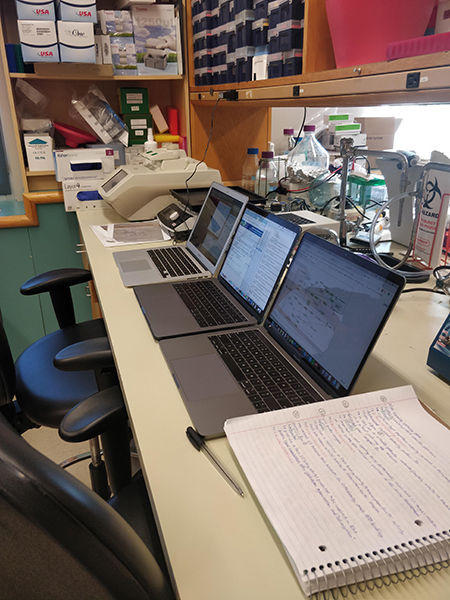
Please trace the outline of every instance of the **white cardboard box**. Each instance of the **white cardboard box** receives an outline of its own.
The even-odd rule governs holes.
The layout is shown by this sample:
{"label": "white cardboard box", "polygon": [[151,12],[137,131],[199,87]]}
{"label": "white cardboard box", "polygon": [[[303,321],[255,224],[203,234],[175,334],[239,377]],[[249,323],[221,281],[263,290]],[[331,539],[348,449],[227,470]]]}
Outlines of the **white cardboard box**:
{"label": "white cardboard box", "polygon": [[102,54],[103,64],[112,64],[111,46],[110,37],[109,35],[101,35],[102,50]]}
{"label": "white cardboard box", "polygon": [[87,22],[96,23],[97,21],[97,17],[96,2],[92,0],[56,0],[57,14],[58,20],[67,21]]}
{"label": "white cardboard box", "polygon": [[[398,128],[401,123],[401,119],[390,117],[355,117],[355,121],[361,123],[363,133],[366,133],[367,137],[367,147],[371,150],[391,150],[394,148],[395,140],[395,134]],[[377,168],[376,157],[369,157],[369,163],[372,168]]]}
{"label": "white cardboard box", "polygon": [[101,33],[104,35],[116,36],[133,35],[133,25],[130,11],[114,10],[101,10],[99,13],[99,22],[101,29]]}
{"label": "white cardboard box", "polygon": [[132,5],[131,10],[137,59],[137,69],[138,75],[174,75],[179,74],[178,62],[181,56],[181,50],[174,5],[168,4],[152,4],[148,5]]}
{"label": "white cardboard box", "polygon": [[68,178],[72,179],[74,178],[78,179],[98,177],[105,179],[107,174],[111,173],[114,169],[114,153],[112,149],[108,148],[82,148],[78,149],[71,149],[57,150],[54,152],[55,164],[55,176],[57,181],[61,182]]}
{"label": "white cardboard box", "polygon": [[258,54],[253,57],[252,62],[252,80],[264,80],[268,78],[268,54]]}
{"label": "white cardboard box", "polygon": [[109,206],[107,202],[101,198],[98,189],[104,178],[94,177],[87,179],[77,179],[73,178],[65,179],[62,184],[65,208],[66,212],[71,212],[79,210],[96,209]]}
{"label": "white cardboard box", "polygon": [[24,142],[30,171],[52,171],[54,167],[53,158],[53,138],[47,134],[24,134]]}
{"label": "white cardboard box", "polygon": [[137,76],[137,70],[136,51],[133,37],[112,36],[110,39],[111,47],[111,55],[114,72],[114,75],[122,75]]}
{"label": "white cardboard box", "polygon": [[95,64],[96,60],[94,33],[94,24],[89,22],[85,23],[80,22],[58,21],[57,23],[60,55],[61,62],[72,63],[86,63]]}
{"label": "white cardboard box", "polygon": [[55,21],[33,20],[17,20],[24,63],[33,62],[59,62],[59,53],[56,30]]}
{"label": "white cardboard box", "polygon": [[103,64],[102,40],[102,35],[94,35],[95,50],[96,64]]}
{"label": "white cardboard box", "polygon": [[131,6],[140,4],[141,5],[146,5],[153,4],[157,1],[155,0],[116,0],[115,5],[117,9],[122,9],[131,7]]}
{"label": "white cardboard box", "polygon": [[54,0],[28,0],[24,1],[20,0],[16,0],[16,4],[17,18],[23,20],[55,20],[56,16],[55,9]]}
{"label": "white cardboard box", "polygon": [[448,32],[450,31],[450,1],[445,2],[440,2],[437,8],[436,22],[435,33],[438,34]]}

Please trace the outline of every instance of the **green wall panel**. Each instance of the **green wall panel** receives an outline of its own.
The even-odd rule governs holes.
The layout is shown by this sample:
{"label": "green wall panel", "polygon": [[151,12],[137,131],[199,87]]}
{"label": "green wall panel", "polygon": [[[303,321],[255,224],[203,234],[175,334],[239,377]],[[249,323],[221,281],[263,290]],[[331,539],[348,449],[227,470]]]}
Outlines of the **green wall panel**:
{"label": "green wall panel", "polygon": [[17,357],[24,348],[44,334],[43,324],[39,300],[35,297],[28,298],[20,294],[19,290],[22,283],[35,274],[29,237],[27,228],[19,228],[15,229],[0,229],[0,308],[2,312],[5,330],[8,336],[14,357]]}
{"label": "green wall panel", "polygon": [[[38,205],[39,226],[27,228],[0,229],[0,308],[2,312],[5,329],[15,358],[29,345],[44,335],[59,328],[53,311],[49,294],[28,297],[20,295],[19,288],[26,280],[35,275],[53,269],[68,267],[83,267],[81,256],[75,252],[79,239],[79,234],[76,213],[65,213],[63,204]],[[77,321],[92,319],[90,300],[85,295],[84,285],[72,287]]]}
{"label": "green wall panel", "polygon": [[[55,269],[71,267],[83,268],[81,255],[76,253],[80,239],[77,219],[75,213],[66,213],[63,204],[50,204],[38,206],[38,211],[40,226],[29,229],[30,238],[36,274]],[[83,321],[92,318],[90,299],[86,297],[84,284],[72,287],[77,321]],[[49,333],[59,328],[54,314],[49,295],[45,293],[41,299],[45,332]]]}

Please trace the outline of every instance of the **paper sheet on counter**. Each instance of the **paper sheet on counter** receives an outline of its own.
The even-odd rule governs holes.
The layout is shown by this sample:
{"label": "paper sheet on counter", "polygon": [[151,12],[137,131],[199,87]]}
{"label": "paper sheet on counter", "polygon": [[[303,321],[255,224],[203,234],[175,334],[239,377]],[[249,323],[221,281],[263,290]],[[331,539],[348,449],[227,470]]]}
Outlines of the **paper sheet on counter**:
{"label": "paper sheet on counter", "polygon": [[143,222],[100,225],[90,226],[93,231],[105,247],[113,247],[169,240],[170,238],[161,228],[157,219]]}

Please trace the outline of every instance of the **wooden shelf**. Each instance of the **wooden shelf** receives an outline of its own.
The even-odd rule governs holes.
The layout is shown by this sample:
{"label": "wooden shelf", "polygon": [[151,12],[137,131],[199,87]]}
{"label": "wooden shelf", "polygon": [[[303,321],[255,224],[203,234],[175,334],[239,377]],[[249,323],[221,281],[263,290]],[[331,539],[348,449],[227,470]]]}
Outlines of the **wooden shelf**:
{"label": "wooden shelf", "polygon": [[26,176],[29,177],[40,177],[51,176],[55,176],[55,171],[50,170],[44,171],[30,171],[27,167],[26,172]]}
{"label": "wooden shelf", "polygon": [[138,76],[101,76],[93,74],[83,75],[70,75],[72,74],[65,75],[61,74],[45,75],[22,73],[10,73],[11,79],[59,80],[73,80],[96,81],[100,80],[105,81],[170,81],[183,80],[183,75],[177,75],[167,76],[169,75],[155,76],[144,75]]}
{"label": "wooden shelf", "polygon": [[394,60],[392,61],[358,65],[351,67],[302,74],[295,76],[228,84],[205,86],[190,86],[190,94],[208,92],[212,89],[216,91],[231,89],[243,90],[292,85],[299,85],[307,83],[336,81],[344,79],[359,79],[367,76],[400,73],[450,65],[450,52],[443,52],[433,54]]}

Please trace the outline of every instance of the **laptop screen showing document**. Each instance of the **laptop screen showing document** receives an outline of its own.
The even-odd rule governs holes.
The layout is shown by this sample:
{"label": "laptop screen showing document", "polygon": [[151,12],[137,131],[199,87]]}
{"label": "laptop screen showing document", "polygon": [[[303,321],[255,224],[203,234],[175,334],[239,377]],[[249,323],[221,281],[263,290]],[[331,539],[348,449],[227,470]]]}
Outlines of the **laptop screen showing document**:
{"label": "laptop screen showing document", "polygon": [[250,205],[246,208],[236,231],[234,238],[219,275],[219,281],[239,299],[251,313],[261,316],[265,311],[277,282],[292,251],[299,232],[297,226],[267,212]]}
{"label": "laptop screen showing document", "polygon": [[362,266],[361,259],[330,244],[313,235],[306,233],[303,238],[265,324],[268,331],[315,380],[329,388],[333,395],[344,396],[348,394],[389,315],[402,289],[404,282],[403,278],[366,259]]}
{"label": "laptop screen showing document", "polygon": [[226,249],[228,240],[242,209],[242,202],[243,196],[225,188],[221,190],[217,184],[212,184],[207,197],[186,245],[189,250],[213,273],[221,257]]}

